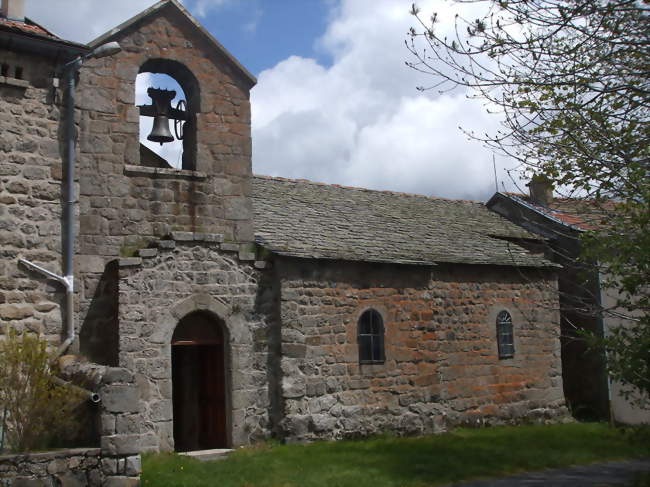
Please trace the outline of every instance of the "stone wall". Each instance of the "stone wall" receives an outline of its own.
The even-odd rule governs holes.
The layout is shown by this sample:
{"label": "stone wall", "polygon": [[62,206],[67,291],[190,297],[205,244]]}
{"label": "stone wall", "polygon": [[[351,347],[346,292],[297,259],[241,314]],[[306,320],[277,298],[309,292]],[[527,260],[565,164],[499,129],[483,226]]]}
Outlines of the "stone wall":
{"label": "stone wall", "polygon": [[238,246],[219,242],[222,236],[206,234],[175,233],[176,240],[162,240],[155,249],[143,249],[138,258],[121,259],[119,263],[119,364],[136,372],[138,377],[144,429],[142,440],[142,450],[173,450],[171,344],[174,330],[182,318],[195,311],[204,311],[214,318],[215,326],[223,326],[227,340],[226,353],[228,360],[226,375],[228,394],[228,419],[231,446],[243,445],[268,436],[268,418],[267,325],[265,320],[270,303],[262,297],[258,284],[261,272],[254,266],[263,267],[263,262],[254,263],[255,254],[240,253]]}
{"label": "stone wall", "polygon": [[[105,41],[118,40],[123,50],[110,57],[87,60],[81,68],[78,88],[80,216],[77,263],[79,286],[78,324],[80,328],[80,351],[98,362],[109,365],[118,365],[117,354],[105,354],[107,350],[116,350],[117,331],[117,271],[107,266],[107,262],[132,255],[173,231],[220,234],[228,244],[249,243],[253,238],[250,197],[251,151],[249,90],[252,82],[173,5],[169,4],[114,35]],[[195,124],[196,138],[190,137],[186,143],[193,167],[184,169],[151,167],[151,162],[140,161],[139,111],[135,104],[135,77],[141,72],[167,72],[180,83],[187,97],[189,111],[195,118],[185,129],[191,134],[190,124]]]}
{"label": "stone wall", "polygon": [[[79,170],[81,194],[80,209],[80,254],[110,257],[123,256],[126,250],[176,231],[221,233],[228,242],[252,242],[250,191],[251,157],[249,89],[251,85],[187,18],[170,4],[106,40],[119,41],[123,51],[110,57],[87,61],[81,69],[78,93],[78,106],[80,110]],[[188,98],[189,110],[196,119],[196,141],[188,151],[193,152],[191,169],[143,167],[140,160],[139,111],[135,104],[135,81],[140,70],[169,74],[179,82]]]}
{"label": "stone wall", "polygon": [[0,456],[0,487],[36,486],[51,487],[57,486],[70,487],[94,486],[126,487],[139,485],[139,479],[141,470],[140,449],[141,420],[137,386],[133,373],[129,370],[117,368],[106,368],[101,371],[101,381],[98,385],[101,400],[99,404],[100,448],[82,448],[39,453],[31,453]]}
{"label": "stone wall", "polygon": [[[45,57],[2,50],[2,62],[8,66],[8,77],[0,76],[0,119],[2,126],[0,133],[0,320],[20,330],[25,329],[43,333],[52,341],[58,341],[61,332],[63,291],[60,286],[44,279],[42,275],[29,271],[17,262],[22,257],[61,275],[61,147],[59,143],[59,108],[52,98],[53,91],[51,75],[55,67],[51,59]],[[14,78],[19,67],[21,79]]]}
{"label": "stone wall", "polygon": [[[280,259],[274,264],[281,287],[281,410],[283,435],[289,440],[305,440],[363,435],[392,431],[404,434],[430,433],[444,429],[449,425],[513,422],[552,418],[565,414],[561,374],[556,278],[553,272],[486,266],[441,265],[432,268]],[[382,313],[385,329],[385,364],[360,365],[358,360],[357,321],[361,313],[370,307]],[[515,358],[502,360],[498,359],[496,337],[496,314],[502,309],[508,310],[514,319]]]}
{"label": "stone wall", "polygon": [[0,486],[4,487],[23,486],[27,485],[48,487],[58,485],[69,487],[76,486],[87,486],[98,487],[102,485],[101,449],[97,448],[81,448],[75,449],[41,453],[32,453],[17,455],[0,455]]}

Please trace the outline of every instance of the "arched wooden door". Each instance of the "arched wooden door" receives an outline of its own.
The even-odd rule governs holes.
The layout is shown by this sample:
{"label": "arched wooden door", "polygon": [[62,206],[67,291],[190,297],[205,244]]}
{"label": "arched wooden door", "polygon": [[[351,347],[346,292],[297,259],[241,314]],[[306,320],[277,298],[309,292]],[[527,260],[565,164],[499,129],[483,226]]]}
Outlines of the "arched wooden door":
{"label": "arched wooden door", "polygon": [[225,342],[223,328],[218,321],[205,313],[197,312],[188,315],[180,321],[174,332],[171,345],[172,353],[173,423],[175,451],[193,451],[228,447],[227,423],[226,364]]}

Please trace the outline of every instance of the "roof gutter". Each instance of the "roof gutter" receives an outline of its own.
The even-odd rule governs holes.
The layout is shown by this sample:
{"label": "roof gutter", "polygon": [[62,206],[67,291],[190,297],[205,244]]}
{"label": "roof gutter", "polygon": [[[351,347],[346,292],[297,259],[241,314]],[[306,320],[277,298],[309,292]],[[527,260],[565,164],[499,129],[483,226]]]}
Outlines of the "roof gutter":
{"label": "roof gutter", "polygon": [[31,52],[37,54],[53,56],[51,55],[61,54],[68,59],[77,56],[87,54],[90,50],[89,46],[68,41],[53,39],[24,32],[19,32],[9,29],[0,28],[0,45],[7,50],[13,50]]}

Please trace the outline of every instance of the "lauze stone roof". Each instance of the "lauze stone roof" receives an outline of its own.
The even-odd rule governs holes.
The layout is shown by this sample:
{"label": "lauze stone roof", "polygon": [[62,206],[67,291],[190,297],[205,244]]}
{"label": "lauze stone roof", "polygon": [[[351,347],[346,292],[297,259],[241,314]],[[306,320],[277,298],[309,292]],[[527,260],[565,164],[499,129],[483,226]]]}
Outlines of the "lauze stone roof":
{"label": "lauze stone roof", "polygon": [[252,181],[256,241],[276,254],[298,257],[434,265],[438,263],[454,263],[508,265],[544,267],[551,264],[540,255],[532,254],[512,241],[519,238],[535,240],[539,238],[490,211],[480,202],[434,198],[417,195],[329,185],[301,180],[256,176]]}

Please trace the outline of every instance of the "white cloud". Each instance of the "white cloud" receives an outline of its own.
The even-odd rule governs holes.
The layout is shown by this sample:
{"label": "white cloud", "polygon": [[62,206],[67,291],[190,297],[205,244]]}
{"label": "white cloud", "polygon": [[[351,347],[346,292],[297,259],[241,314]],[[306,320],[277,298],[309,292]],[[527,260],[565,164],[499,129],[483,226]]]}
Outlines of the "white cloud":
{"label": "white cloud", "polygon": [[200,18],[206,17],[210,10],[215,10],[220,8],[232,2],[234,0],[191,0],[188,2],[189,7],[196,16]]}
{"label": "white cloud", "polygon": [[46,27],[62,38],[78,42],[87,43],[147,8],[156,3],[156,0],[53,0],[26,0],[26,16]]}
{"label": "white cloud", "polygon": [[[334,9],[327,31],[318,41],[318,47],[330,55],[334,61],[330,67],[321,66],[314,60],[294,56],[261,73],[252,94],[254,170],[258,173],[311,179],[326,182],[460,198],[486,199],[494,190],[492,155],[477,142],[471,141],[459,130],[458,125],[481,132],[492,131],[499,120],[488,115],[479,102],[466,99],[463,92],[441,95],[433,92],[419,93],[414,87],[432,80],[407,68],[404,63],[409,54],[404,45],[406,34],[415,19],[409,14],[410,2],[394,0],[342,0]],[[452,32],[454,16],[450,10],[441,10],[439,27]],[[423,13],[441,9],[441,1],[430,0],[421,6]],[[500,166],[500,179],[507,179]]]}
{"label": "white cloud", "polygon": [[[477,142],[469,141],[458,129],[459,125],[482,132],[493,132],[498,120],[485,114],[478,102],[465,100],[461,92],[440,96],[433,92],[419,93],[415,86],[430,84],[431,79],[407,68],[404,63],[410,56],[404,45],[407,31],[414,21],[409,12],[411,0],[326,0],[331,9],[326,32],[315,45],[332,59],[331,67],[320,65],[315,60],[292,56],[258,75],[259,82],[252,92],[254,169],[257,173],[307,178],[321,181],[456,197],[485,198],[495,186],[490,153]],[[87,42],[154,4],[156,0],[67,0],[45,1],[27,0],[27,15],[67,39]],[[435,9],[439,14],[439,28],[452,32],[454,11],[442,0],[419,1],[424,17]],[[184,4],[198,17],[207,16],[234,0],[184,0]],[[473,17],[470,5],[465,7],[466,17]],[[508,182],[504,172],[500,172],[499,178]],[[165,143],[164,152],[171,146]]]}
{"label": "white cloud", "polygon": [[258,25],[262,18],[264,13],[264,9],[257,7],[252,9],[250,13],[250,20],[243,25],[242,29],[245,33],[252,34],[257,30]]}
{"label": "white cloud", "polygon": [[[87,43],[155,4],[159,0],[26,0],[26,16],[41,24],[62,38],[78,42]],[[192,14],[200,18],[206,17],[209,13],[237,0],[180,0]]]}

